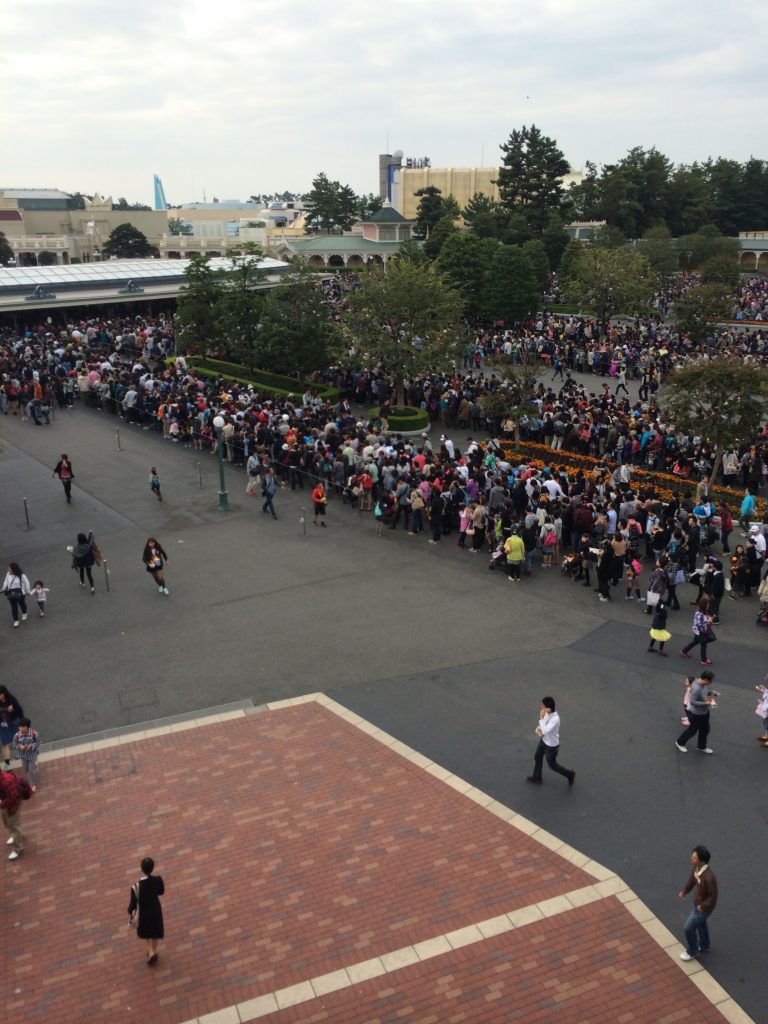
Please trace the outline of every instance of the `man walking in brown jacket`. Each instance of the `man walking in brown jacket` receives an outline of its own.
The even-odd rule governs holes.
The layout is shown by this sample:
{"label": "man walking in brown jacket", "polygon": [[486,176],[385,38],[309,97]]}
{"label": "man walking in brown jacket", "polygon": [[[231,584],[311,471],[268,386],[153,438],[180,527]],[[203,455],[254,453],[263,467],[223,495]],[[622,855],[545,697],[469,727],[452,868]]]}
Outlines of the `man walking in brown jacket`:
{"label": "man walking in brown jacket", "polygon": [[694,906],[685,924],[684,929],[687,944],[684,952],[680,954],[680,960],[690,961],[703,952],[707,952],[710,947],[710,938],[708,928],[708,917],[716,907],[718,896],[717,880],[709,865],[710,852],[704,845],[697,845],[691,853],[692,871],[684,887],[677,896],[682,900],[690,891],[695,889]]}

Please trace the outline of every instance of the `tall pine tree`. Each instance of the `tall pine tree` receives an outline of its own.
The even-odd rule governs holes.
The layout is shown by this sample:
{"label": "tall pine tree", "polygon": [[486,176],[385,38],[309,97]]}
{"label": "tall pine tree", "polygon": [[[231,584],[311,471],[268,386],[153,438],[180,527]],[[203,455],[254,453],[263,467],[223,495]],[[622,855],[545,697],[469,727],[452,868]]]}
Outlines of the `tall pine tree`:
{"label": "tall pine tree", "polygon": [[512,132],[507,142],[501,146],[503,157],[497,181],[502,206],[511,213],[521,213],[526,219],[533,235],[540,235],[546,224],[550,213],[560,209],[564,194],[562,179],[570,170],[570,166],[553,139],[543,135],[535,125],[531,125],[530,129],[525,126]]}

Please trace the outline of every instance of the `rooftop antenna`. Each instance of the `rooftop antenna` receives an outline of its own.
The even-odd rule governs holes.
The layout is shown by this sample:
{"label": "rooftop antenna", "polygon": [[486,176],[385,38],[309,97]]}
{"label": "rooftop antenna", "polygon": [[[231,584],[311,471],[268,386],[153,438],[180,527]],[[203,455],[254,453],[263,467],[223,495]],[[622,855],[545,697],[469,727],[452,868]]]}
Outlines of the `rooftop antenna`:
{"label": "rooftop antenna", "polygon": [[206,199],[206,194],[205,187],[203,187],[203,193],[202,191],[203,196],[203,200],[204,204],[207,200]]}

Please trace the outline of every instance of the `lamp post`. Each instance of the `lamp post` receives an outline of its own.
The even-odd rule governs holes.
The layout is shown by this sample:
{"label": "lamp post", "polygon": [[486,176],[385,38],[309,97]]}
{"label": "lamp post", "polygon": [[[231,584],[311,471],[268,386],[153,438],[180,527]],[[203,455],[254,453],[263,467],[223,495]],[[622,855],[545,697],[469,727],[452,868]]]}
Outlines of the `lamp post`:
{"label": "lamp post", "polygon": [[226,489],[222,444],[223,428],[225,424],[225,418],[218,414],[213,421],[213,425],[216,433],[217,443],[217,451],[220,481],[220,488],[218,493],[219,499],[218,507],[220,511],[229,511],[228,498],[228,493]]}

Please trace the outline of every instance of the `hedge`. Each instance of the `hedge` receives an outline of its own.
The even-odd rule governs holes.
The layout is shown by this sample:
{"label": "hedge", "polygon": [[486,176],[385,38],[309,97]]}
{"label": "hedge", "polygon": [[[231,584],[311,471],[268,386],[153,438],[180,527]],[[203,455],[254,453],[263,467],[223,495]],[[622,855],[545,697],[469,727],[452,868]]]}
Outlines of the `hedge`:
{"label": "hedge", "polygon": [[[406,407],[393,408],[387,418],[387,422],[391,431],[398,432],[409,432],[427,429],[429,422],[428,412],[418,408],[405,406]],[[380,415],[380,409],[376,407],[370,410],[370,419],[377,419]]]}
{"label": "hedge", "polygon": [[[290,395],[299,396],[309,388],[318,387],[313,383],[259,370],[250,371],[242,365],[221,360],[196,356],[185,356],[187,364],[202,376],[211,377],[222,377],[239,383],[255,386],[258,390],[286,397]],[[319,390],[320,397],[333,403],[337,403],[340,397],[339,390],[334,387]],[[166,365],[173,365],[175,361],[174,357],[166,360]]]}
{"label": "hedge", "polygon": [[[592,457],[571,451],[553,450],[547,445],[534,442],[521,441],[521,443],[507,442],[502,445],[506,455],[510,459],[525,458],[543,466],[556,467],[590,472],[595,468],[597,460]],[[698,481],[686,479],[669,473],[633,467],[632,480],[640,484],[653,484],[662,500],[671,500],[678,492],[695,494]],[[736,519],[738,517],[744,492],[722,485],[715,485],[708,490],[715,503],[727,505]],[[757,513],[762,522],[765,518],[765,506],[762,498],[757,497]],[[604,460],[607,466],[615,467],[618,463],[608,460]]]}

